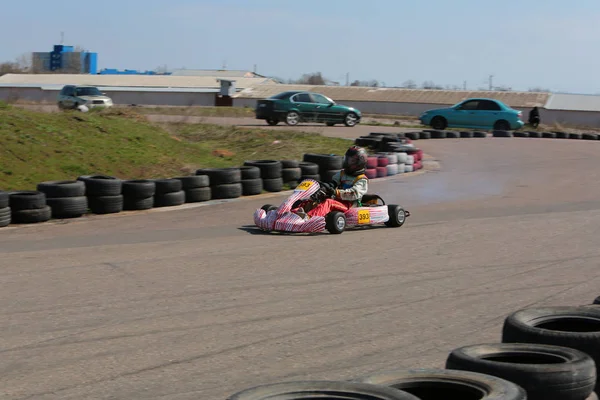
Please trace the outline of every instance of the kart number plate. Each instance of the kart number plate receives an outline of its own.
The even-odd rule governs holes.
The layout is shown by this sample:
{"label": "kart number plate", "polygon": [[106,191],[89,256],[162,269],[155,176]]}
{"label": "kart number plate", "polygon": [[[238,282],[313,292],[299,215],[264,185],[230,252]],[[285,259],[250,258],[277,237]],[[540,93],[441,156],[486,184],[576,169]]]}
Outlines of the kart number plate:
{"label": "kart number plate", "polygon": [[301,182],[296,188],[296,190],[303,191],[305,191],[309,189],[314,183],[315,182],[307,181],[303,181],[305,182]]}
{"label": "kart number plate", "polygon": [[370,210],[359,210],[357,214],[358,220],[358,224],[366,224],[370,223]]}

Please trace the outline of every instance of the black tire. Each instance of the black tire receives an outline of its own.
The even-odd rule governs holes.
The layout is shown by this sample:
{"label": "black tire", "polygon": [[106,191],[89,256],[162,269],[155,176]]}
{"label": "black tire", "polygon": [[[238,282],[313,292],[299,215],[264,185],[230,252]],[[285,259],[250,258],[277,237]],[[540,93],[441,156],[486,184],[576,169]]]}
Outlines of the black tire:
{"label": "black tire", "polygon": [[51,209],[49,206],[45,206],[37,209],[32,209],[12,210],[11,217],[12,223],[17,224],[21,224],[40,223],[49,221],[51,218]]}
{"label": "black tire", "polygon": [[127,199],[132,198],[143,199],[154,196],[156,192],[156,185],[155,181],[151,180],[127,180],[122,182],[122,195]]}
{"label": "black tire", "polygon": [[561,139],[567,139],[568,137],[568,133],[564,132],[556,132],[556,138]]}
{"label": "black tire", "polygon": [[579,350],[590,355],[596,364],[600,366],[600,308],[587,307],[546,307],[520,310],[513,313],[506,318],[503,325],[502,342],[507,343],[536,343],[567,347]]}
{"label": "black tire", "polygon": [[190,203],[203,202],[211,200],[212,192],[211,187],[201,187],[199,188],[187,189],[185,192],[185,202]]}
{"label": "black tire", "polygon": [[598,136],[597,134],[587,133],[583,133],[582,135],[582,139],[585,140],[598,140]]}
{"label": "black tire", "polygon": [[459,132],[453,131],[446,131],[446,138],[458,138],[460,137]]}
{"label": "black tire", "polygon": [[552,132],[543,132],[542,134],[542,138],[552,138],[552,139],[556,138],[556,133]]}
{"label": "black tire", "polygon": [[263,189],[263,180],[260,178],[253,179],[248,179],[242,180],[242,196],[249,196],[258,195],[262,193]]}
{"label": "black tire", "polygon": [[405,223],[406,219],[406,212],[401,206],[397,205],[388,205],[388,209],[389,219],[385,224],[386,226],[393,227],[401,227]]}
{"label": "black tire", "polygon": [[275,178],[273,179],[264,179],[262,180],[263,184],[263,189],[268,192],[281,192],[283,189],[283,183],[284,183],[282,178]]}
{"label": "black tire", "polygon": [[473,132],[471,131],[461,131],[460,133],[460,137],[463,138],[473,138]]}
{"label": "black tire", "polygon": [[180,191],[163,193],[159,194],[157,193],[154,197],[154,208],[161,207],[168,207],[179,206],[184,204],[186,200],[186,196],[185,191],[181,190]]}
{"label": "black tire", "polygon": [[44,193],[36,191],[19,191],[15,192],[11,192],[9,199],[9,205],[13,212],[21,210],[30,210],[41,209],[46,206],[46,197]]}
{"label": "black tire", "polygon": [[513,133],[513,136],[516,137],[521,138],[525,138],[529,137],[529,136],[528,132],[518,131],[517,131]]}
{"label": "black tire", "polygon": [[326,170],[328,171],[323,171],[320,175],[322,180],[326,182],[331,182],[333,178],[333,176],[339,172],[341,171],[339,170]]}
{"label": "black tire", "polygon": [[261,172],[259,168],[255,166],[242,166],[240,167],[241,175],[241,180],[255,179],[260,178],[261,174]]}
{"label": "black tire", "polygon": [[508,138],[512,137],[512,132],[511,132],[504,130],[494,130],[492,134],[493,137]]}
{"label": "black tire", "polygon": [[431,126],[433,129],[442,131],[442,130],[446,129],[447,125],[447,120],[444,118],[440,116],[435,116],[431,121]]}
{"label": "black tire", "polygon": [[527,396],[525,390],[513,383],[497,377],[472,372],[438,369],[418,369],[412,370],[389,371],[366,376],[353,380],[355,382],[367,383],[382,386],[395,388],[412,394],[423,400],[445,399],[468,400],[526,400]]}
{"label": "black tire", "polygon": [[173,178],[181,181],[182,185],[182,190],[194,189],[199,188],[205,188],[210,186],[210,180],[208,176],[204,175],[193,175],[189,176],[185,176],[177,177]]}
{"label": "black tire", "polygon": [[65,180],[63,181],[48,181],[37,184],[37,191],[42,192],[46,195],[46,198],[57,198],[78,197],[85,196],[86,189],[84,181],[71,181]]}
{"label": "black tire", "polygon": [[238,183],[225,184],[217,185],[211,187],[212,195],[212,199],[226,199],[239,198],[242,194],[243,189],[242,185],[239,181]]}
{"label": "black tire", "polygon": [[298,167],[296,168],[286,168],[282,169],[282,178],[285,183],[293,181],[298,181],[302,175],[302,169]]}
{"label": "black tire", "polygon": [[122,180],[111,176],[99,175],[89,175],[87,176],[81,176],[76,179],[84,182],[86,187],[86,196],[90,197],[105,196],[117,196],[122,194]]}
{"label": "black tire", "polygon": [[319,165],[312,162],[299,162],[299,166],[301,169],[302,175],[314,175],[319,173]]}
{"label": "black tire", "polygon": [[334,234],[339,234],[343,233],[346,227],[346,219],[345,215],[341,212],[337,211],[333,211],[326,215],[326,229],[329,233]]}
{"label": "black tire", "polygon": [[476,138],[487,138],[487,134],[486,132],[478,131],[474,131],[473,133],[473,137]]}
{"label": "black tire", "polygon": [[281,160],[282,169],[295,168],[299,168],[300,166],[300,162],[297,160]]}
{"label": "black tire", "polygon": [[261,209],[267,212],[271,211],[272,210],[277,210],[278,207],[275,206],[270,204],[266,204],[262,206]]}
{"label": "black tire", "polygon": [[211,187],[222,185],[234,184],[241,182],[241,169],[234,167],[228,168],[213,168],[199,169],[196,171],[196,175],[205,175],[209,177]]}
{"label": "black tire", "polygon": [[123,211],[124,203],[124,195],[115,195],[113,196],[88,196],[88,204],[90,211],[94,214],[109,214],[118,213]]}
{"label": "black tire", "polygon": [[321,399],[325,400],[329,399],[352,400],[419,400],[417,397],[400,390],[388,387],[355,382],[313,381],[300,381],[298,382],[284,382],[259,386],[243,390],[228,397],[227,400],[306,400]]}
{"label": "black tire", "polygon": [[568,138],[571,139],[582,139],[582,134],[580,133],[569,133]]}
{"label": "black tire", "polygon": [[563,347],[533,344],[482,344],[463,347],[452,351],[446,360],[446,369],[476,372],[501,378],[521,386],[527,393],[527,400],[578,400],[587,398],[593,391],[596,381],[596,370],[594,362],[590,356],[578,350]]}
{"label": "black tire", "polygon": [[149,197],[144,198],[132,197],[124,197],[123,210],[132,211],[148,210],[154,208],[154,195]]}
{"label": "black tire", "polygon": [[416,140],[422,139],[420,140],[426,140],[431,139],[431,133],[429,132],[421,132],[416,134]]}
{"label": "black tire", "polygon": [[11,208],[9,207],[2,207],[4,208],[0,208],[0,227],[5,227],[11,224]]}
{"label": "black tire", "polygon": [[370,137],[360,137],[355,139],[354,143],[359,146],[369,148],[377,148],[381,142],[380,138]]}
{"label": "black tire", "polygon": [[260,168],[260,177],[263,179],[270,179],[281,178],[282,171],[282,166],[280,161],[274,160],[253,160],[249,161],[245,161],[244,164],[246,166],[254,166]]}
{"label": "black tire", "polygon": [[359,122],[358,116],[355,112],[350,112],[345,115],[344,120],[344,125],[348,127],[355,127]]}
{"label": "black tire", "polygon": [[71,218],[79,218],[88,212],[88,198],[84,196],[79,196],[77,197],[51,198],[47,198],[47,205],[50,206],[52,212],[51,214],[52,218],[64,219]]}
{"label": "black tire", "polygon": [[499,120],[497,121],[496,121],[493,127],[494,130],[501,131],[509,131],[510,129],[510,124],[505,120]]}
{"label": "black tire", "polygon": [[417,132],[408,132],[407,134],[406,132],[406,137],[412,140],[419,140],[421,134]]}
{"label": "black tire", "polygon": [[536,131],[528,131],[529,137],[530,138],[539,138],[541,137],[541,133]]}
{"label": "black tire", "polygon": [[9,206],[9,197],[10,197],[8,192],[0,190],[0,208],[5,208]]}
{"label": "black tire", "polygon": [[447,137],[447,132],[443,130],[434,130],[429,132],[431,135],[431,139],[442,139]]}
{"label": "black tire", "polygon": [[322,171],[328,170],[341,169],[343,164],[343,156],[333,155],[319,154],[307,153],[303,155],[303,162],[311,162],[317,164],[319,167],[319,172],[321,175]]}
{"label": "black tire", "polygon": [[[155,197],[170,193],[175,193],[179,192],[183,190],[182,183],[179,179],[155,179],[154,181],[156,186]],[[155,203],[156,206],[156,200]]]}

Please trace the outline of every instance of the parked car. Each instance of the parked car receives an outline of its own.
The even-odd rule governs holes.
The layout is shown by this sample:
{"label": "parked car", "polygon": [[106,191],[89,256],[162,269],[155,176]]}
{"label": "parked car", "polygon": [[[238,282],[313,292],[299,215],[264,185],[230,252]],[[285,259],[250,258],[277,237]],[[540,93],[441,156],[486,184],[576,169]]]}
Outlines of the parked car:
{"label": "parked car", "polygon": [[265,120],[268,124],[274,126],[283,120],[287,125],[294,126],[301,122],[317,122],[324,123],[328,126],[333,126],[342,123],[349,127],[353,127],[359,123],[361,119],[361,112],[355,108],[338,104],[328,97],[321,94],[303,91],[286,91],[263,100],[258,100],[255,111],[257,119]]}
{"label": "parked car", "polygon": [[494,99],[480,98],[471,98],[463,101],[451,107],[447,108],[434,109],[425,111],[419,118],[422,124],[430,126],[434,129],[442,130],[448,127],[469,128],[487,130],[491,129],[498,130],[516,130],[524,127],[524,122],[521,120],[522,112],[511,108],[500,101]]}
{"label": "parked car", "polygon": [[87,86],[66,85],[62,89],[58,96],[58,107],[61,109],[77,109],[79,106],[84,105],[88,108],[101,107],[112,107],[113,105],[112,99],[100,91],[97,87],[91,86]]}

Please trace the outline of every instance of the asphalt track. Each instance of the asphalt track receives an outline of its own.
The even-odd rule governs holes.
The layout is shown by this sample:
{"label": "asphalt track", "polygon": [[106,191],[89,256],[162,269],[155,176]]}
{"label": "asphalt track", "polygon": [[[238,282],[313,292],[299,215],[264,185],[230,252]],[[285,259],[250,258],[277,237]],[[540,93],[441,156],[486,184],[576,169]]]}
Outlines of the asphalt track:
{"label": "asphalt track", "polygon": [[394,368],[442,367],[449,351],[461,345],[499,341],[503,318],[510,312],[530,305],[587,304],[600,293],[600,189],[599,143],[576,140],[475,138],[421,141],[417,144],[441,163],[440,170],[371,183],[371,192],[379,193],[389,202],[402,204],[413,213],[404,227],[349,231],[339,235],[290,236],[261,234],[252,228],[252,212],[264,203],[279,203],[281,195],[174,211],[91,217],[63,223],[11,228],[0,231],[0,399],[222,399],[239,390],[264,383],[300,379],[349,379],[367,373]]}

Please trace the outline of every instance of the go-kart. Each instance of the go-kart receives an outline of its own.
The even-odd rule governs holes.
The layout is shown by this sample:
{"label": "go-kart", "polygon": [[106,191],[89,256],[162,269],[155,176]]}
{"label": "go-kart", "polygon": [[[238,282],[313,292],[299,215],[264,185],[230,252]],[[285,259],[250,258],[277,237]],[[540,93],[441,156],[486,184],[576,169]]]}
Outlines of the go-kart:
{"label": "go-kart", "polygon": [[292,193],[279,207],[269,204],[263,206],[254,212],[254,219],[255,225],[264,231],[299,233],[316,233],[326,230],[333,234],[340,234],[348,228],[361,227],[384,224],[390,227],[401,227],[411,214],[399,205],[386,205],[382,198],[375,194],[367,194],[363,196],[360,207],[352,207],[343,212],[336,210],[330,212],[325,216],[303,216],[291,211],[300,206],[307,212],[330,196],[321,187],[328,185],[312,179],[306,179],[299,183]]}

